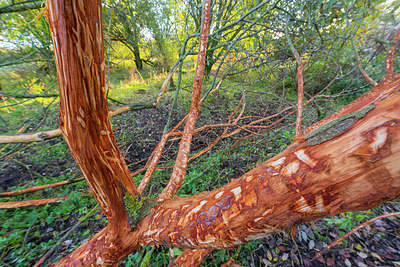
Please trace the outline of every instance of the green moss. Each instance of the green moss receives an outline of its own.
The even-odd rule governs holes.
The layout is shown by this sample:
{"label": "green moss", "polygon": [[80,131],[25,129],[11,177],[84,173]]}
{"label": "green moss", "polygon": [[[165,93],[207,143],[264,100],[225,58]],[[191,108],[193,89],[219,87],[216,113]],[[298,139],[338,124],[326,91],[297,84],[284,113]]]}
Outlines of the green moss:
{"label": "green moss", "polygon": [[125,208],[129,216],[135,219],[137,216],[138,211],[139,211],[143,204],[140,200],[138,196],[134,196],[127,192],[124,195],[123,201],[125,206]]}
{"label": "green moss", "polygon": [[124,195],[123,200],[125,207],[129,217],[129,222],[131,225],[131,227],[133,227],[142,219],[149,214],[151,208],[155,206],[158,202],[153,198],[144,197],[140,198],[141,197],[131,195],[130,193],[126,192]]}
{"label": "green moss", "polygon": [[304,138],[308,140],[308,145],[316,145],[331,139],[344,132],[350,128],[357,120],[363,117],[371,110],[376,106],[372,104],[362,109],[348,114],[347,114],[336,119],[322,126],[309,134]]}

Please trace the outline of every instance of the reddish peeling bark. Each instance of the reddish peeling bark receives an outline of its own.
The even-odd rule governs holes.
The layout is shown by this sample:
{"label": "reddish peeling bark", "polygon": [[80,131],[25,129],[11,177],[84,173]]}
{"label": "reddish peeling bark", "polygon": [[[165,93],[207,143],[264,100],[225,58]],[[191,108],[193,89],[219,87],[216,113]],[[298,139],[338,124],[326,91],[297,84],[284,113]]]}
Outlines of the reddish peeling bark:
{"label": "reddish peeling bark", "polygon": [[54,0],[48,2],[48,18],[52,35],[57,66],[60,101],[60,127],[73,156],[102,210],[106,214],[109,221],[108,227],[94,237],[81,250],[77,250],[59,264],[65,264],[90,263],[92,260],[98,264],[108,263],[112,264],[120,260],[121,248],[125,247],[125,240],[130,230],[130,226],[127,221],[127,215],[122,201],[123,193],[123,188],[132,194],[136,193],[135,186],[132,180],[126,164],[116,144],[109,118],[109,113],[105,88],[103,35],[102,28],[102,9],[100,0],[83,1],[73,0]]}
{"label": "reddish peeling bark", "polygon": [[213,251],[213,249],[187,249],[174,261],[172,266],[177,267],[195,267],[200,265],[202,261],[209,253]]}
{"label": "reddish peeling bark", "polygon": [[[81,266],[114,265],[143,245],[154,244],[194,249],[182,255],[182,259],[191,254],[201,256],[210,248],[229,248],[263,237],[269,233],[322,217],[346,211],[371,208],[400,195],[400,111],[400,93],[396,93],[400,85],[400,75],[386,78],[369,92],[351,104],[303,131],[303,138],[299,138],[283,152],[221,188],[189,197],[166,200],[151,209],[149,214],[131,230],[122,200],[123,189],[135,195],[136,190],[112,133],[104,84],[104,60],[100,0],[54,0],[49,2],[49,19],[53,37],[60,89],[60,127],[73,155],[99,204],[109,221],[109,225],[61,261],[58,266]],[[186,144],[184,153],[188,153],[197,115],[188,116],[188,125],[183,134]],[[180,185],[182,177],[178,179],[172,178],[170,183],[159,199],[164,200],[172,197]],[[177,165],[186,167],[187,155],[178,159]],[[197,114],[198,108],[197,96],[193,96],[192,104]],[[196,76],[195,88],[200,88],[201,78]],[[205,49],[203,34],[200,48]],[[200,91],[194,90],[193,94],[199,95]]]}
{"label": "reddish peeling bark", "polygon": [[358,67],[364,79],[370,84],[374,86],[376,86],[378,83],[370,77],[362,67],[361,65],[361,61],[359,56],[357,54]]}
{"label": "reddish peeling bark", "polygon": [[[167,201],[155,207],[146,218],[140,222],[137,229],[140,233],[141,245],[158,244],[188,248],[229,248],[263,237],[267,234],[322,217],[351,210],[360,210],[372,208],[386,201],[394,199],[400,195],[400,124],[400,93],[394,93],[400,85],[399,75],[396,82],[385,85],[381,83],[373,94],[368,94],[362,98],[365,106],[376,104],[363,118],[357,119],[350,124],[350,128],[337,133],[335,137],[319,144],[310,145],[312,138],[296,142],[280,154],[220,189],[181,199]],[[345,110],[351,110],[351,106],[358,106],[360,102],[356,102]],[[378,95],[387,95],[383,101]]]}
{"label": "reddish peeling bark", "polygon": [[399,29],[396,34],[394,39],[394,43],[389,50],[386,57],[386,72],[387,76],[392,78],[394,76],[393,67],[393,57],[395,52],[396,44],[399,42],[400,38],[400,29]]}

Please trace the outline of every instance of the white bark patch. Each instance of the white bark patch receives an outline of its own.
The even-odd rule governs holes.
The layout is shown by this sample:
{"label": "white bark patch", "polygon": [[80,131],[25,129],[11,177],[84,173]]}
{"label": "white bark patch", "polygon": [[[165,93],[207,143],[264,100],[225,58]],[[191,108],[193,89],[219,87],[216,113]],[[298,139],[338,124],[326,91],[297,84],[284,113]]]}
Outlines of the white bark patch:
{"label": "white bark patch", "polygon": [[263,216],[265,216],[273,211],[273,209],[269,209],[265,211],[262,215]]}
{"label": "white bark patch", "polygon": [[104,264],[104,262],[101,257],[99,257],[96,262],[99,266],[100,265]]}
{"label": "white bark patch", "polygon": [[86,126],[86,123],[85,122],[81,117],[77,116],[77,121],[80,123],[83,128],[87,127]]}
{"label": "white bark patch", "polygon": [[108,133],[104,130],[102,130],[100,131],[101,135],[107,135]]}
{"label": "white bark patch", "polygon": [[245,180],[248,182],[250,182],[254,177],[251,175],[247,176],[246,175]]}
{"label": "white bark patch", "polygon": [[372,148],[373,153],[376,153],[379,149],[383,147],[387,139],[388,133],[387,134],[387,129],[386,127],[383,127],[379,128],[374,131],[374,135],[373,139],[374,141],[370,144],[371,150]]}
{"label": "white bark patch", "polygon": [[307,155],[304,151],[305,150],[298,150],[300,151],[296,151],[295,153],[299,160],[300,160],[306,164],[310,167],[312,168],[315,167],[316,163],[316,161]]}
{"label": "white bark patch", "polygon": [[283,164],[286,158],[287,157],[283,157],[277,160],[272,162],[271,165],[273,167],[277,169],[278,168]]}
{"label": "white bark patch", "polygon": [[189,220],[190,216],[195,213],[199,211],[204,205],[205,204],[208,202],[204,200],[202,201],[201,201],[199,205],[194,208],[185,216],[183,220],[182,219],[177,223],[180,225],[186,225]]}
{"label": "white bark patch", "polygon": [[255,221],[253,222],[257,222],[263,219],[263,217],[259,217],[253,220]]}
{"label": "white bark patch", "polygon": [[282,173],[287,176],[291,176],[297,172],[299,168],[299,162],[300,161],[296,160],[292,162],[287,165],[283,168]]}
{"label": "white bark patch", "polygon": [[149,230],[144,233],[145,236],[150,236],[155,233],[157,232],[157,228],[156,230]]}
{"label": "white bark patch", "polygon": [[241,187],[239,186],[240,187],[235,188],[231,190],[230,190],[234,195],[236,200],[238,200],[241,196]]}
{"label": "white bark patch", "polygon": [[[171,213],[171,218],[174,218],[176,216],[177,210],[175,210],[175,211]],[[157,216],[159,215],[158,213]]]}
{"label": "white bark patch", "polygon": [[218,199],[223,195],[224,191],[220,191],[222,192],[217,193],[215,196],[216,199]]}
{"label": "white bark patch", "polygon": [[85,116],[83,109],[80,107],[79,108],[79,112],[82,118],[86,117]]}
{"label": "white bark patch", "polygon": [[297,207],[295,210],[302,213],[311,213],[313,210],[313,208],[309,206],[307,202],[303,196],[301,196],[300,199],[295,202],[295,204]]}
{"label": "white bark patch", "polygon": [[196,245],[192,240],[188,238],[186,243],[190,246],[191,246],[195,247]]}
{"label": "white bark patch", "polygon": [[198,239],[198,243],[201,244],[207,244],[215,242],[217,240],[216,237],[207,234],[205,237],[205,239],[203,240]]}
{"label": "white bark patch", "polygon": [[322,213],[327,211],[323,203],[323,199],[322,195],[317,195],[315,198],[315,212],[320,212]]}

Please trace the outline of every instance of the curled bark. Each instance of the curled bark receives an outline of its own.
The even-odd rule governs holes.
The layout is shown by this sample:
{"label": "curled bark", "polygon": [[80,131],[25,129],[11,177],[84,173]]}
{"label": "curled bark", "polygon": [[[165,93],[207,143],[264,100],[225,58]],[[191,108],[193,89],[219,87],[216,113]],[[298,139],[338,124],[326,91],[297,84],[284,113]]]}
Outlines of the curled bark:
{"label": "curled bark", "polygon": [[57,65],[57,76],[60,89],[60,127],[73,156],[102,210],[106,215],[110,224],[102,231],[91,239],[89,246],[96,244],[92,248],[84,247],[85,251],[76,250],[71,259],[75,263],[92,259],[98,264],[113,263],[120,260],[119,253],[121,247],[130,230],[130,226],[127,221],[127,214],[122,201],[123,195],[123,190],[127,190],[130,194],[135,195],[136,189],[129,172],[128,168],[116,143],[109,118],[104,71],[105,66],[102,25],[102,8],[100,0],[87,1],[69,0],[56,0],[47,2],[49,13],[48,17],[53,40],[55,56]]}

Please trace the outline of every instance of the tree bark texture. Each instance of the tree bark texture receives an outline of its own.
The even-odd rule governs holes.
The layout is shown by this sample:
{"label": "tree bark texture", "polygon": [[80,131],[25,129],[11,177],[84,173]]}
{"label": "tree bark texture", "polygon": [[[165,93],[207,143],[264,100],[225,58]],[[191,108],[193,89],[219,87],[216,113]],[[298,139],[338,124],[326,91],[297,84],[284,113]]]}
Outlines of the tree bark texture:
{"label": "tree bark texture", "polygon": [[123,189],[135,196],[136,191],[127,166],[116,144],[109,118],[109,112],[105,88],[103,35],[102,28],[102,8],[100,0],[89,1],[65,0],[48,1],[49,12],[48,17],[52,33],[57,69],[57,75],[60,91],[60,128],[73,156],[92,191],[103,212],[107,215],[110,224],[92,240],[90,255],[84,255],[85,251],[80,255],[75,255],[71,262],[87,262],[94,259],[97,264],[112,264],[120,259],[115,259],[120,253],[120,248],[125,247],[123,239],[130,231],[130,226],[127,221],[127,215],[122,201],[123,197]]}
{"label": "tree bark texture", "polygon": [[[98,203],[109,219],[109,225],[61,261],[59,266],[75,266],[110,265],[115,264],[141,246],[153,244],[195,249],[230,248],[265,236],[270,233],[323,217],[347,211],[368,209],[400,196],[400,97],[400,75],[388,77],[359,99],[323,120],[303,130],[304,138],[298,139],[281,153],[221,188],[184,198],[174,198],[159,203],[131,230],[122,200],[123,188],[134,195],[136,190],[124,161],[114,139],[110,123],[105,90],[101,0],[80,1],[76,0],[49,0],[49,19],[53,37],[60,89],[60,127],[74,157],[92,190]],[[192,250],[201,258],[205,250]]]}
{"label": "tree bark texture", "polygon": [[[394,93],[400,86],[399,76],[396,81],[387,85],[378,85],[383,91],[378,90],[356,102],[355,106],[370,106],[371,110],[366,113],[364,117],[353,119],[344,115],[345,120],[331,120],[333,128],[328,128],[317,137],[311,137],[294,143],[278,155],[220,189],[181,199],[177,198],[163,203],[155,207],[147,217],[139,223],[138,228],[142,232],[139,239],[143,245],[154,244],[192,248],[229,248],[263,237],[267,234],[326,216],[348,211],[369,209],[399,196],[400,192],[400,119],[400,93]],[[352,108],[347,108],[347,114],[353,114]],[[323,141],[318,144],[310,145],[319,141]],[[310,128],[305,132],[310,134]]]}

